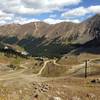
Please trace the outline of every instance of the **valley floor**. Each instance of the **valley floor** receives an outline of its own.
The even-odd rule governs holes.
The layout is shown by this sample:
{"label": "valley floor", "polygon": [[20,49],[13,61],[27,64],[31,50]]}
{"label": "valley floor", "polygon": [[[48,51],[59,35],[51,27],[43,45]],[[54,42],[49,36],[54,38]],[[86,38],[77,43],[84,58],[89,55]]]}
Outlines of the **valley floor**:
{"label": "valley floor", "polygon": [[[11,59],[4,57],[5,56],[0,57],[0,100],[100,100],[100,63],[99,65],[100,60],[99,55],[89,55],[88,53],[88,58],[87,58],[86,54],[84,54],[77,57],[70,56],[69,58],[65,57],[58,60],[56,59],[44,59],[43,61],[39,61],[35,60],[32,58],[27,60],[19,58],[18,57],[17,62],[16,59],[9,58]],[[85,80],[84,75],[84,60],[87,60],[85,59],[89,59],[88,70],[88,76]],[[19,67],[14,69],[8,67],[8,65],[11,65],[11,63]],[[98,82],[94,81],[94,80],[98,79]]]}

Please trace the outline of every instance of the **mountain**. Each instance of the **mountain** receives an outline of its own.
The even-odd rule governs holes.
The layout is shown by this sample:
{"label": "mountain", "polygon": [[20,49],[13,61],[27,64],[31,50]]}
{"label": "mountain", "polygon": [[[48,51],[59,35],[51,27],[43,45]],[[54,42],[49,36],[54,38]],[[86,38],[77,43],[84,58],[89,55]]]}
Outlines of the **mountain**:
{"label": "mountain", "polygon": [[19,47],[23,48],[31,54],[38,56],[51,55],[61,55],[69,52],[74,49],[79,48],[82,46],[85,47],[84,45],[88,45],[94,46],[91,44],[95,44],[94,40],[95,42],[96,40],[96,45],[97,43],[99,47],[100,42],[97,41],[100,39],[100,14],[98,14],[90,18],[89,18],[81,23],[78,24],[69,22],[63,22],[56,24],[49,24],[42,22],[33,22],[26,24],[22,25],[18,24],[11,24],[0,26],[0,41],[3,43],[8,44]]}

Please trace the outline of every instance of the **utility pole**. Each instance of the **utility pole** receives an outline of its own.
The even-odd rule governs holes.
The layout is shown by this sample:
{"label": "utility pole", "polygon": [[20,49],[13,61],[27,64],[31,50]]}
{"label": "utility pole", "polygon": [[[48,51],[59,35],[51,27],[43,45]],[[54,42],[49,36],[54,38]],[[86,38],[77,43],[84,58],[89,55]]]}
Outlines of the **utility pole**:
{"label": "utility pole", "polygon": [[87,78],[87,72],[88,64],[88,60],[85,60],[85,78]]}

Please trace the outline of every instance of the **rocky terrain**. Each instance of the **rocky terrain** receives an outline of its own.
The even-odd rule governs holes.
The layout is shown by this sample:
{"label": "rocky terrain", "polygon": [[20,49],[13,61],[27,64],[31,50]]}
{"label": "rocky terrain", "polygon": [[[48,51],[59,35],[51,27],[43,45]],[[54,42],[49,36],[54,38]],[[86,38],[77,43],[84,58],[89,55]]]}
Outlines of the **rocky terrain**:
{"label": "rocky terrain", "polygon": [[[16,36],[22,38],[23,38],[28,35],[30,35],[34,37],[40,38],[44,36],[47,39],[53,39],[58,37],[59,38],[62,40],[67,39],[70,41],[78,39],[79,40],[83,43],[93,39],[93,38],[98,37],[99,37],[99,33],[100,29],[99,30],[100,20],[100,15],[98,15],[100,14],[96,15],[91,18],[89,18],[81,23],[77,24],[69,22],[63,22],[56,24],[49,24],[42,22],[33,22],[26,24],[22,25],[18,24],[10,24],[2,26],[0,26],[0,35],[3,36]],[[88,36],[90,37],[87,37]]]}

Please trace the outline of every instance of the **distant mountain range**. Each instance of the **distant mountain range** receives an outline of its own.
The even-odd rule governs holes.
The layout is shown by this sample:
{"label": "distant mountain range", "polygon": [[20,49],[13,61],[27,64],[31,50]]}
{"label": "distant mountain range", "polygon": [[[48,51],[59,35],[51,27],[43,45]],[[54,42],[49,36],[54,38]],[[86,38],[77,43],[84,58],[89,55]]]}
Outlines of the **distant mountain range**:
{"label": "distant mountain range", "polygon": [[93,17],[86,20],[81,23],[78,24],[69,22],[63,22],[56,24],[49,24],[42,22],[33,22],[26,24],[22,25],[18,24],[12,24],[1,26],[0,27],[0,42],[5,45],[8,44],[12,46],[12,47],[16,47],[17,50],[19,46],[21,48],[22,48],[27,51],[34,56],[61,56],[64,54],[71,52],[72,50],[79,53],[88,51],[89,49],[89,52],[93,50],[94,51],[90,53],[93,53],[99,51],[99,49],[97,50],[95,50],[95,46],[96,48],[100,48],[100,15],[98,14],[94,16]]}

